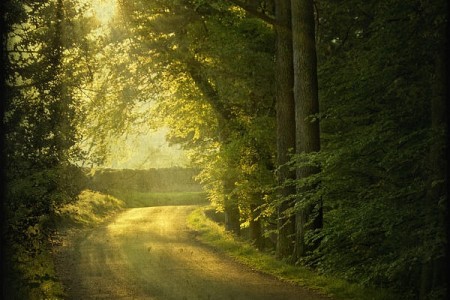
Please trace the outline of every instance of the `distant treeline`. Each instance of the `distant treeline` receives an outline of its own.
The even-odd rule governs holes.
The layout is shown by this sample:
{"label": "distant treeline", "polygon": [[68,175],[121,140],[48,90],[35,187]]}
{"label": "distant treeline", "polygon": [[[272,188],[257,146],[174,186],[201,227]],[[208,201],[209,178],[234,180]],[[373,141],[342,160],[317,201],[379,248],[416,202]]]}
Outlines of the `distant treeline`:
{"label": "distant treeline", "polygon": [[125,169],[121,170],[115,169],[101,169],[90,173],[88,186],[92,189],[107,192],[113,190],[126,190],[140,192],[193,192],[202,190],[201,185],[193,179],[200,171],[196,169],[190,168],[172,167],[174,168],[168,168],[141,170],[137,170]]}

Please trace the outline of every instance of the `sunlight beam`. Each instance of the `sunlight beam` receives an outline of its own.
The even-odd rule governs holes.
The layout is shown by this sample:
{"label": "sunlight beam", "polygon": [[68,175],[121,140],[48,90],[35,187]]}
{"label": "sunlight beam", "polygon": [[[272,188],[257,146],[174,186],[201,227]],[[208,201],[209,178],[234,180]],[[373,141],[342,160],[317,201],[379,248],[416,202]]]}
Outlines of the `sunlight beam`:
{"label": "sunlight beam", "polygon": [[110,23],[116,12],[117,8],[117,4],[116,0],[95,0],[92,5],[94,13],[96,17],[102,25],[106,25]]}

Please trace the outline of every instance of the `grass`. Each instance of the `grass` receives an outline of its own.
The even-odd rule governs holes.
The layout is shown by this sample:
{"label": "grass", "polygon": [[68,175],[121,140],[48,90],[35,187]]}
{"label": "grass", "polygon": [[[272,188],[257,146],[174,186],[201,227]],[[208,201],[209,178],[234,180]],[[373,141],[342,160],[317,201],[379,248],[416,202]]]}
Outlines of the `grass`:
{"label": "grass", "polygon": [[126,205],[124,201],[118,199],[112,196],[89,190],[85,190],[80,193],[76,202],[61,207],[57,212],[57,220],[59,227],[65,227],[73,225],[77,227],[91,227],[99,224],[103,222],[108,218],[118,212],[124,209]]}
{"label": "grass", "polygon": [[[188,221],[189,227],[199,233],[198,238],[204,243],[211,246],[256,270],[272,275],[282,280],[288,281],[331,297],[333,299],[362,299],[366,300],[399,299],[386,291],[364,288],[358,285],[349,283],[342,279],[321,275],[305,268],[294,266],[278,260],[268,253],[259,251],[248,243],[226,232],[222,226],[208,218],[204,213],[211,206],[201,206],[190,215]],[[97,225],[105,221],[111,216],[127,208],[169,205],[184,205],[207,204],[206,193],[200,192],[141,193],[137,192],[115,191],[111,192],[113,196],[87,190],[79,195],[77,202],[62,207],[58,212],[59,223],[66,226],[89,227]],[[54,293],[48,292],[48,294],[60,294],[60,285],[46,288],[55,289]]]}
{"label": "grass", "polygon": [[115,190],[111,190],[110,194],[122,200],[128,208],[150,207],[153,206],[180,205],[193,205],[204,204],[208,203],[207,197],[205,192],[164,192],[160,193],[154,192],[139,192],[133,191]]}
{"label": "grass", "polygon": [[80,193],[76,202],[64,206],[59,209],[56,214],[57,222],[59,227],[68,227],[72,226],[79,227],[91,227],[100,224],[105,221],[111,216],[121,211],[126,208],[133,208],[157,206],[168,205],[194,205],[207,203],[206,193],[202,192],[177,192],[155,193],[149,192],[145,193],[141,192],[134,192],[115,190],[109,195],[89,190],[85,190]]}
{"label": "grass", "polygon": [[7,279],[8,291],[13,299],[64,299],[65,296],[63,287],[56,274],[52,253],[53,244],[56,240],[54,235],[50,239],[47,235],[54,223],[60,231],[63,231],[95,226],[107,220],[109,217],[122,210],[125,206],[124,202],[111,196],[87,190],[81,192],[77,199],[74,203],[67,204],[61,207],[51,216],[46,215],[40,217],[38,222],[32,226],[30,225],[24,233],[26,236],[26,243],[14,243],[10,246],[12,265],[12,272]]}
{"label": "grass", "polygon": [[[116,214],[126,208],[130,208],[167,205],[184,205],[203,204],[207,203],[206,193],[200,192],[179,192],[157,193],[145,193],[121,191],[114,191],[109,195],[89,190],[84,190],[79,195],[77,199],[74,203],[67,204],[59,208],[55,213],[54,220],[60,232],[68,231],[73,233],[84,228],[90,228],[103,223]],[[15,290],[23,290],[23,294],[20,298],[33,299],[64,299],[65,295],[61,283],[58,281],[50,249],[51,245],[39,245],[39,250],[32,256],[28,255],[30,251],[26,249],[16,249],[16,254],[20,262],[18,269],[29,282],[33,286],[29,288],[22,286],[15,286]],[[30,227],[29,232],[38,244],[39,228]]]}
{"label": "grass", "polygon": [[385,290],[367,288],[354,284],[348,282],[342,279],[321,275],[303,267],[291,265],[282,261],[277,260],[273,255],[258,250],[248,243],[226,232],[223,227],[206,217],[205,212],[209,207],[203,206],[194,211],[188,218],[188,226],[192,229],[198,232],[200,241],[219,250],[251,268],[276,277],[284,281],[288,281],[314,291],[320,294],[328,296],[333,299],[343,299],[348,300],[353,299],[376,300],[399,299],[398,295],[394,295]]}
{"label": "grass", "polygon": [[[123,201],[112,196],[89,190],[84,190],[78,196],[77,200],[73,203],[67,204],[58,209],[55,213],[55,221],[59,231],[70,231],[93,227],[106,221],[111,217],[124,209],[126,205]],[[44,274],[47,278],[38,277],[39,289],[27,295],[29,299],[62,299],[66,298],[61,282],[57,279],[53,259],[49,251],[43,251],[35,258],[31,262],[24,264],[30,274],[37,278],[36,274]],[[45,271],[41,269],[45,266]]]}

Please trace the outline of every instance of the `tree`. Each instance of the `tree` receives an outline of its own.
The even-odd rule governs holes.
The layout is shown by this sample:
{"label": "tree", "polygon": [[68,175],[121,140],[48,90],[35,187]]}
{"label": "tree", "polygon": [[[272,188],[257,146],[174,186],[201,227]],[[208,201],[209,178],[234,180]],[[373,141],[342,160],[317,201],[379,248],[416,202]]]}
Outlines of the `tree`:
{"label": "tree", "polygon": [[[318,172],[315,168],[303,167],[298,169],[295,175],[287,165],[293,152],[299,154],[320,151],[320,138],[318,118],[318,97],[314,10],[312,1],[297,1],[279,0],[274,2],[275,10],[275,19],[251,4],[239,1],[232,1],[261,19],[274,25],[277,35],[276,59],[277,117],[277,150],[278,180],[281,187],[281,201],[276,203],[278,211],[278,229],[277,256],[281,258],[291,256],[295,262],[298,257],[304,256],[306,252],[304,238],[307,228],[316,229],[321,227],[322,211],[320,202],[307,204],[299,199],[305,191],[296,192],[294,187],[288,183],[296,178],[300,180]],[[300,211],[294,215],[294,210]],[[312,222],[314,225],[305,225]],[[313,208],[317,209],[313,213]],[[309,216],[314,213],[314,217]]]}
{"label": "tree", "polygon": [[277,257],[282,258],[287,257],[293,254],[294,239],[295,231],[295,218],[292,214],[289,209],[293,207],[294,203],[292,196],[296,194],[293,186],[288,183],[289,180],[294,180],[296,175],[287,164],[291,160],[291,155],[295,153],[296,142],[295,104],[293,91],[294,81],[293,53],[291,20],[291,5],[290,1],[284,0],[279,0],[275,2],[276,19],[278,24],[275,28],[277,36],[276,47],[276,79],[277,144],[278,184],[283,187],[280,195],[282,199],[278,207],[277,218],[278,218]]}
{"label": "tree", "polygon": [[[320,141],[319,120],[318,116],[319,110],[317,71],[316,45],[315,38],[315,19],[314,14],[313,1],[307,0],[301,0],[297,1],[291,1],[293,48],[294,86],[296,137],[296,154],[306,154],[320,151]],[[298,199],[300,206],[296,215],[296,243],[295,256],[299,258],[306,255],[305,235],[307,230],[321,229],[322,225],[322,205],[320,202],[312,203],[302,203],[307,201],[301,199],[304,190],[300,189],[300,199]],[[297,179],[303,180],[318,172],[317,168],[309,166],[297,168]],[[316,212],[312,211],[316,208]]]}
{"label": "tree", "polygon": [[[43,286],[50,281],[46,269],[37,270],[29,268],[30,262],[44,254],[51,230],[51,216],[59,206],[74,199],[82,186],[81,173],[71,162],[79,152],[76,147],[77,135],[75,115],[77,111],[75,92],[70,87],[77,85],[86,73],[81,65],[66,71],[67,61],[75,56],[80,46],[77,35],[67,34],[79,24],[71,23],[78,15],[73,3],[56,0],[43,3],[38,1],[17,1],[8,3],[6,17],[8,24],[6,30],[7,42],[4,46],[6,79],[4,110],[2,125],[5,146],[3,150],[6,190],[4,202],[6,251],[8,255],[8,283],[7,298],[51,297]],[[75,68],[78,72],[72,73]]]}
{"label": "tree", "polygon": [[[163,118],[172,128],[168,138],[173,142],[181,143],[186,148],[196,153],[197,157],[203,157],[204,174],[211,170],[208,176],[203,176],[205,185],[210,188],[210,196],[226,212],[228,229],[236,233],[240,231],[242,218],[241,211],[249,207],[244,199],[263,197],[256,193],[252,196],[237,198],[244,190],[239,182],[248,182],[251,172],[245,171],[238,154],[256,149],[265,160],[260,164],[271,167],[271,154],[267,154],[266,142],[261,138],[248,143],[252,122],[259,122],[260,119],[269,120],[268,115],[273,112],[271,96],[270,72],[272,66],[270,62],[273,49],[270,31],[260,22],[246,17],[241,11],[231,10],[229,6],[219,2],[198,4],[188,1],[172,3],[155,3],[140,9],[144,2],[124,3],[124,7],[136,41],[143,41],[143,36],[150,37],[145,44],[139,42],[143,55],[148,56],[152,53],[153,60],[148,64],[153,74],[157,73],[156,79],[172,93],[171,97],[158,97],[155,108],[151,110]],[[181,115],[190,120],[187,125],[180,126],[177,121]],[[253,203],[254,211],[261,204],[262,200],[247,200]],[[256,214],[246,213],[246,217],[256,219]],[[216,166],[220,171],[212,171],[208,164]],[[259,227],[258,222],[251,221],[251,226]],[[209,153],[205,153],[205,149],[217,149]],[[268,134],[267,139],[271,138],[273,134]],[[178,78],[175,84],[173,78]],[[268,63],[261,64],[261,60]],[[197,110],[200,105],[202,111]]]}
{"label": "tree", "polygon": [[[352,2],[340,3],[322,2],[320,6],[318,55],[319,59],[319,80],[322,115],[321,122],[322,148],[318,157],[321,163],[320,184],[316,194],[324,199],[324,228],[320,234],[323,238],[318,249],[305,260],[312,266],[318,266],[323,272],[332,272],[359,282],[393,288],[406,297],[419,297],[422,280],[434,274],[439,279],[439,271],[432,271],[426,268],[443,258],[444,231],[443,226],[436,213],[445,209],[437,203],[444,194],[429,202],[425,201],[430,180],[428,159],[431,145],[444,145],[443,139],[437,144],[432,141],[439,136],[432,131],[431,95],[436,95],[432,87],[439,82],[435,66],[435,54],[441,51],[443,34],[439,32],[445,15],[442,2],[431,5],[424,5],[414,1],[395,1],[389,3],[370,1],[363,4]],[[434,293],[436,298],[442,297],[443,285],[425,279],[428,298]],[[341,249],[352,248],[351,255]]]}

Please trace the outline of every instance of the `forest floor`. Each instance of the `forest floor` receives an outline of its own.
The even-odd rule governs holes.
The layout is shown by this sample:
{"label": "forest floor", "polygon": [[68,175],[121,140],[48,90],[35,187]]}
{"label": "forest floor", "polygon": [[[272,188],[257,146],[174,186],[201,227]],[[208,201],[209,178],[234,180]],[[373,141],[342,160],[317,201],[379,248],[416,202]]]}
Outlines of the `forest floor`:
{"label": "forest floor", "polygon": [[198,206],[162,206],[127,209],[113,217],[103,224],[92,229],[84,229],[72,234],[61,235],[61,244],[54,250],[56,270],[67,292],[67,299],[156,299],[160,300],[181,299],[257,299],[266,300],[283,299],[310,300],[329,299],[302,288],[255,271],[236,262],[222,254],[198,242],[195,237],[196,233],[186,226],[186,217]]}

